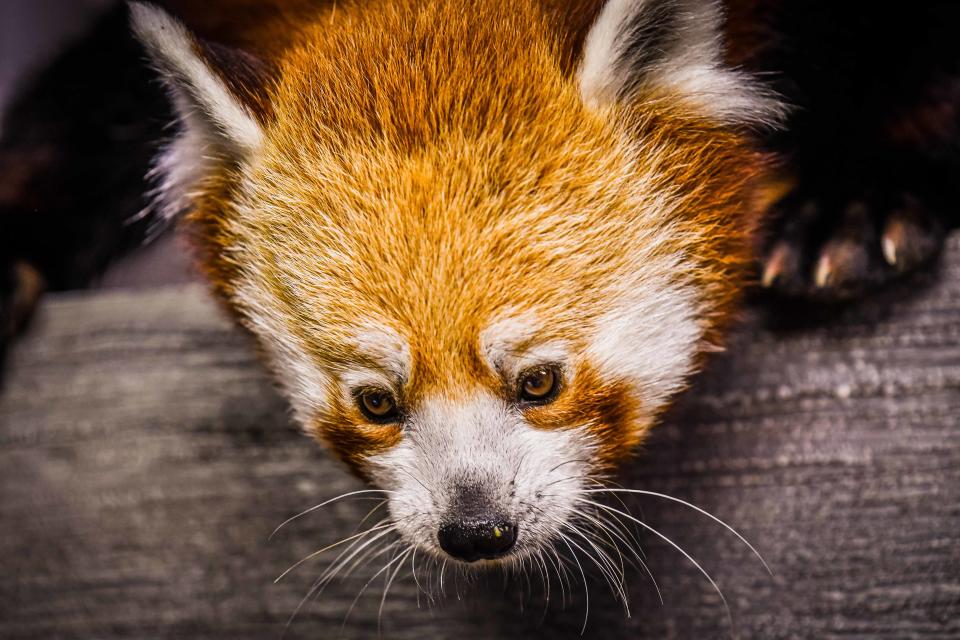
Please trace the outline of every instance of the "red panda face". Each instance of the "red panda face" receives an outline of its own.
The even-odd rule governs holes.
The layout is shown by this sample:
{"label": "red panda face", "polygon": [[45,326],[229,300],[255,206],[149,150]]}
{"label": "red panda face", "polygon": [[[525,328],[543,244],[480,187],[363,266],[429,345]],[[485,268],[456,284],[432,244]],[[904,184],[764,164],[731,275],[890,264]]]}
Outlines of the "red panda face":
{"label": "red panda face", "polygon": [[[357,148],[307,167],[281,144],[254,167],[238,199],[226,251],[245,267],[231,283],[234,298],[285,384],[301,423],[380,488],[391,491],[390,512],[405,538],[438,553],[445,547],[440,532],[451,523],[486,523],[512,533],[503,538],[517,555],[550,537],[547,530],[577,511],[576,492],[631,451],[658,412],[691,370],[705,327],[698,318],[700,295],[684,270],[682,254],[666,224],[646,213],[667,205],[661,193],[641,190],[647,179],[634,173],[637,160],[570,92],[575,115],[567,132],[526,125],[530,141],[510,150],[489,140],[437,144],[411,155]],[[465,542],[460,558],[474,558]]]}
{"label": "red panda face", "polygon": [[565,525],[585,513],[582,492],[634,448],[673,394],[680,390],[726,314],[747,257],[749,187],[758,166],[734,123],[738,107],[752,117],[768,107],[748,82],[718,66],[711,11],[704,9],[681,57],[656,59],[630,76],[637,22],[645,19],[641,3],[610,2],[588,35],[576,74],[561,65],[560,36],[536,3],[444,3],[440,6],[384,2],[377,11],[354,6],[305,25],[295,45],[275,64],[278,73],[268,93],[269,118],[258,118],[196,57],[197,43],[167,17],[140,6],[137,27],[182,99],[185,128],[165,158],[168,206],[186,200],[207,269],[225,300],[258,339],[300,422],[363,476],[388,493],[391,522],[414,548],[466,561],[517,561],[558,539]]}

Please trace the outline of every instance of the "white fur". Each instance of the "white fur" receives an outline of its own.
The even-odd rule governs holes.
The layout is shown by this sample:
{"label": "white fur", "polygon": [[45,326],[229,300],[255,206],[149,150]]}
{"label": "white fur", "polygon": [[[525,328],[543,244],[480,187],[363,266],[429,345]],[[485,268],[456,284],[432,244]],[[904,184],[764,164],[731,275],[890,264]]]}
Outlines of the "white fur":
{"label": "white fur", "polygon": [[516,562],[531,552],[556,540],[559,527],[570,518],[590,467],[587,462],[593,455],[593,442],[582,428],[555,430],[536,429],[528,425],[520,412],[503,400],[485,392],[480,392],[465,400],[454,402],[442,397],[427,398],[415,415],[410,416],[403,441],[392,449],[369,458],[368,467],[376,486],[393,492],[389,505],[393,519],[405,541],[429,552],[442,555],[436,536],[441,522],[458,514],[450,511],[458,485],[466,484],[482,492],[492,507],[518,525],[516,546],[508,561]]}
{"label": "white fur", "polygon": [[371,322],[355,335],[353,342],[358,352],[376,362],[377,366],[393,378],[393,384],[402,384],[408,380],[411,366],[411,357],[409,345],[405,339],[397,332],[388,326],[370,321]]}
{"label": "white fur", "polygon": [[581,94],[586,102],[592,106],[615,102],[620,88],[625,82],[622,71],[618,71],[616,64],[620,57],[620,42],[623,25],[637,8],[636,3],[625,0],[609,0],[600,13],[589,31],[584,43],[584,50],[578,73],[578,78]]}
{"label": "white fur", "polygon": [[278,307],[269,290],[249,280],[240,283],[235,293],[238,302],[244,310],[244,322],[251,331],[260,338],[260,342],[285,395],[289,400],[297,422],[307,431],[317,415],[330,409],[330,395],[334,390],[336,383],[333,375],[321,367],[309,353],[305,345],[288,324],[287,314]]}
{"label": "white fur", "polygon": [[189,207],[191,192],[209,173],[217,157],[225,154],[236,160],[242,160],[257,150],[262,143],[264,134],[259,123],[200,56],[197,43],[182,24],[157,7],[134,1],[130,6],[132,28],[144,45],[170,92],[180,125],[180,132],[156,162],[154,172],[159,181],[157,195],[161,217],[171,218]]}
{"label": "white fur", "polygon": [[593,338],[587,349],[588,358],[607,379],[623,379],[633,383],[645,409],[652,412],[663,406],[671,396],[682,388],[687,377],[693,372],[694,360],[703,331],[698,320],[698,296],[692,288],[672,282],[664,277],[658,276],[639,282],[625,281],[622,292],[611,297],[618,303],[599,318],[593,329]]}
{"label": "white fur", "polygon": [[271,291],[254,280],[244,279],[235,291],[236,302],[243,311],[245,323],[259,338],[284,393],[289,400],[298,423],[307,431],[318,415],[331,410],[331,394],[338,394],[341,402],[353,403],[353,393],[356,388],[375,386],[399,392],[408,379],[411,365],[409,345],[402,336],[386,325],[370,320],[347,340],[356,350],[361,362],[322,362],[308,349],[304,340],[289,325],[289,311],[284,309],[281,301],[275,299]]}
{"label": "white fur", "polygon": [[152,206],[162,220],[172,220],[179,214],[190,209],[194,189],[215,167],[216,149],[211,149],[202,124],[196,123],[202,117],[191,111],[183,111],[178,108],[178,112],[186,114],[180,117],[181,129],[174,139],[167,144],[156,158],[147,177],[158,185],[151,191]]}
{"label": "white fur", "polygon": [[505,314],[493,322],[481,332],[481,352],[489,367],[509,382],[513,381],[520,372],[529,367],[541,364],[563,364],[567,370],[572,363],[570,346],[559,340],[537,340],[538,333],[543,329],[532,313],[526,314]]}
{"label": "white fur", "polygon": [[608,0],[587,36],[578,76],[581,95],[587,104],[598,107],[614,104],[621,98],[632,99],[631,95],[623,96],[624,89],[632,84],[666,91],[692,104],[703,114],[725,124],[772,125],[784,116],[784,108],[773,93],[746,74],[723,66],[720,30],[722,15],[719,5],[711,0],[687,0],[679,13],[678,40],[649,66],[641,68],[630,64],[625,46],[626,27],[659,0]]}

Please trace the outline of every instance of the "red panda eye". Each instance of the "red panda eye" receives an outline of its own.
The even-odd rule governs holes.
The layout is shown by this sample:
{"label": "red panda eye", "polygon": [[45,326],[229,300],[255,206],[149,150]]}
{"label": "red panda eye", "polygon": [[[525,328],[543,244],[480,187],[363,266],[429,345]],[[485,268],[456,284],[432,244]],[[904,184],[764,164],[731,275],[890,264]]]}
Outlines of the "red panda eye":
{"label": "red panda eye", "polygon": [[561,375],[558,367],[551,365],[535,367],[524,372],[520,377],[519,396],[521,401],[542,404],[552,401],[558,394],[560,387]]}
{"label": "red panda eye", "polygon": [[383,423],[396,421],[399,417],[399,412],[393,396],[390,392],[382,389],[371,388],[360,390],[356,395],[357,402],[358,406],[365,417],[374,422]]}

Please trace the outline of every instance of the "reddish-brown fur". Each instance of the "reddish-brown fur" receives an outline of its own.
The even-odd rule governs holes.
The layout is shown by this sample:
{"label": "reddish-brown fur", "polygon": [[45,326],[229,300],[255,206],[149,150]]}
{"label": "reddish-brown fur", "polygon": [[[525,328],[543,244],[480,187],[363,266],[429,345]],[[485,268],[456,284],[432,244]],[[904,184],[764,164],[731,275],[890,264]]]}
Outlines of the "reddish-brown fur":
{"label": "reddish-brown fur", "polygon": [[[764,164],[744,136],[685,108],[668,93],[643,95],[620,109],[616,120],[589,110],[578,94],[573,77],[576,51],[599,3],[586,3],[562,21],[555,3],[470,1],[432,4],[387,0],[324,6],[291,22],[279,18],[234,40],[263,60],[269,76],[258,89],[266,109],[241,92],[266,129],[266,145],[252,170],[241,169],[226,159],[205,183],[189,218],[205,269],[220,296],[245,319],[262,311],[237,291],[242,281],[270,291],[272,311],[314,360],[332,365],[361,357],[350,350],[346,330],[369,316],[381,319],[409,341],[414,366],[402,400],[410,406],[436,395],[458,399],[482,389],[501,394],[502,384],[483,363],[477,336],[503,310],[532,311],[549,322],[541,338],[564,340],[583,350],[582,327],[615,302],[617,284],[630,269],[645,225],[658,226],[655,210],[640,218],[636,208],[646,195],[631,192],[633,183],[671,196],[672,237],[654,255],[683,254],[684,267],[661,276],[698,292],[703,353],[717,346],[745,277],[756,210],[753,189]],[[588,362],[581,362],[576,379],[551,406],[528,411],[530,422],[545,429],[587,424],[599,443],[598,465],[611,465],[638,443],[661,407],[644,407],[624,381],[604,379]],[[338,400],[310,427],[358,470],[364,457],[393,446],[401,436],[396,428],[367,425],[356,408]],[[645,151],[631,161],[628,136],[643,143]],[[216,36],[225,26],[207,23],[199,30]],[[328,284],[333,273],[344,280],[339,287]],[[313,329],[320,318],[326,331]]]}

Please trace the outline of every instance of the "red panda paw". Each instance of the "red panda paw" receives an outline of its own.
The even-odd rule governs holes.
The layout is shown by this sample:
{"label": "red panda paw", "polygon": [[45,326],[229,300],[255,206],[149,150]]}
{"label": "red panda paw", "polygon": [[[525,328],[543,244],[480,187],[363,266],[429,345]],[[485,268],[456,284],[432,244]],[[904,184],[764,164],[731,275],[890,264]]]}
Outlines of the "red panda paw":
{"label": "red panda paw", "polygon": [[939,252],[945,238],[945,220],[913,193],[902,192],[894,196],[858,196],[825,200],[810,197],[795,189],[773,205],[769,213],[768,235],[761,254],[760,281],[763,287],[785,296],[810,298],[828,301],[852,298],[878,287],[931,261]]}

